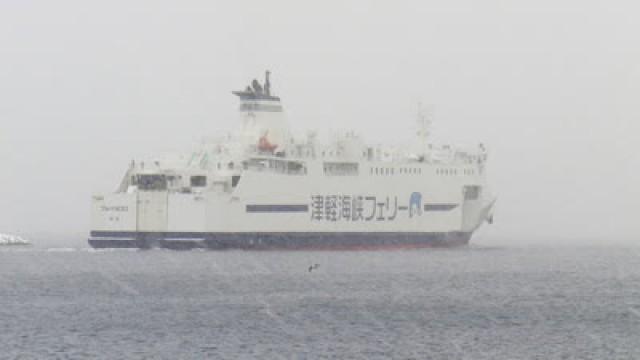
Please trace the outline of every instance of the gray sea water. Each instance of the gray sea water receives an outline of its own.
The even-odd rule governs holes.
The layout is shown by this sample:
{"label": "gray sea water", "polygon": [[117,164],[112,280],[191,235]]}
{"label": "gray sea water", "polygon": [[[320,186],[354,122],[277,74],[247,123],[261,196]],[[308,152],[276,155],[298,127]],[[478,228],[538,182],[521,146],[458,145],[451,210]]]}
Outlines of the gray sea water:
{"label": "gray sea water", "polygon": [[[84,248],[0,248],[0,358],[201,359],[205,358],[312,359],[318,358],[471,359],[640,359],[640,247],[475,247],[441,250],[340,252],[146,251],[96,251]],[[309,273],[311,264],[320,266]]]}

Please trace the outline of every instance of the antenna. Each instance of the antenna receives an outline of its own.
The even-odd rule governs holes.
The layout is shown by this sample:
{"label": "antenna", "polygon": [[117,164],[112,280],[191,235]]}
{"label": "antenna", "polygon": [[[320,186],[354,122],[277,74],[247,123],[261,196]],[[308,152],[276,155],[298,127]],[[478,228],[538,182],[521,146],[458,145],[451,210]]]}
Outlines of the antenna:
{"label": "antenna", "polygon": [[270,82],[270,72],[268,69],[265,73],[265,80],[264,89],[267,96],[269,96],[271,95],[270,90],[271,85]]}

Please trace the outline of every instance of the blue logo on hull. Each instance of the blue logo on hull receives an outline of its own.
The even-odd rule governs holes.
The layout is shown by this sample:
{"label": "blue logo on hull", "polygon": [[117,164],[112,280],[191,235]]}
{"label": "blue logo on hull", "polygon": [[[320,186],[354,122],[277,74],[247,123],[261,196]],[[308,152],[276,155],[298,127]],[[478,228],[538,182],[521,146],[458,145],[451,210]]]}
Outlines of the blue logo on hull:
{"label": "blue logo on hull", "polygon": [[415,215],[422,215],[423,209],[422,201],[422,197],[421,193],[417,192],[413,192],[410,197],[409,206],[409,216],[410,218],[414,216]]}

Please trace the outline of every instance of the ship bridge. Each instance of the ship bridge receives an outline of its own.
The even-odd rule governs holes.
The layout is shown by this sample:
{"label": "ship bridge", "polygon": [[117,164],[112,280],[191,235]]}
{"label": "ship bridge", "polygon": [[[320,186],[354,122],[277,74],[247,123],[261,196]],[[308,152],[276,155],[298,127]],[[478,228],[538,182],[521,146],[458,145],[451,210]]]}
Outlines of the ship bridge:
{"label": "ship bridge", "polygon": [[266,70],[264,85],[255,79],[243,91],[233,91],[232,93],[240,98],[240,103],[239,109],[241,122],[241,133],[243,141],[246,145],[255,145],[260,152],[272,152],[284,150],[285,146],[290,143],[291,137],[290,129],[284,113],[280,98],[272,94],[270,78],[270,72]]}

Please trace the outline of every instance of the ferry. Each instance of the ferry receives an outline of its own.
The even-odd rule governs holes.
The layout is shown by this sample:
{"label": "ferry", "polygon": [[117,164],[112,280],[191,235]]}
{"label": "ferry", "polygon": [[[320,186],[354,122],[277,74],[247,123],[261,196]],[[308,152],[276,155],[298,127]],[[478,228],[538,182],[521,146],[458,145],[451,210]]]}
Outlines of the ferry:
{"label": "ferry", "polygon": [[91,228],[88,242],[93,248],[248,249],[384,249],[463,246],[469,243],[473,233],[485,222],[492,223],[495,200],[486,181],[488,153],[483,144],[466,147],[431,144],[429,126],[431,119],[423,114],[418,117],[418,129],[415,141],[405,147],[367,143],[353,131],[335,133],[329,141],[321,142],[314,131],[301,138],[293,137],[280,97],[274,95],[268,70],[262,83],[255,79],[245,89],[231,92],[239,99],[239,125],[234,134],[208,140],[181,154],[131,161],[115,192],[93,195],[91,202]]}

